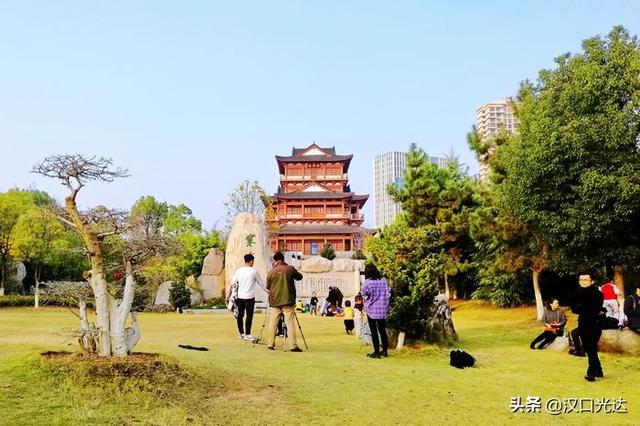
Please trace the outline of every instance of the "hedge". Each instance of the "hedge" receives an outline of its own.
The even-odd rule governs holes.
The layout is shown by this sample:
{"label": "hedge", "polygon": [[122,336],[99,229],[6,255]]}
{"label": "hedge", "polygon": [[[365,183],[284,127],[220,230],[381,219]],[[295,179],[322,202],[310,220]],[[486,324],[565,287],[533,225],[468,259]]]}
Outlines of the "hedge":
{"label": "hedge", "polygon": [[[30,307],[34,306],[35,295],[6,295],[4,296],[0,296],[0,308],[5,307]],[[77,301],[71,299],[52,296],[48,296],[40,295],[40,306],[47,306],[72,307],[77,308],[78,306]],[[87,307],[92,308],[93,306],[93,301],[87,301]]]}

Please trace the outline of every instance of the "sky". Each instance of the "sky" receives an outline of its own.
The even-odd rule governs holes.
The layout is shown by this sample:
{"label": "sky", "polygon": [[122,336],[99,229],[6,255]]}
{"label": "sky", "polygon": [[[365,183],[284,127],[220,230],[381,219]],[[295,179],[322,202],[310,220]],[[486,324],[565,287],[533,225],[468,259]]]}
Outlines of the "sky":
{"label": "sky", "polygon": [[[131,177],[108,184],[91,184],[82,189],[78,200],[81,207],[100,205],[127,209],[141,196],[150,195],[173,204],[186,203],[207,228],[223,228],[227,194],[243,180],[256,180],[269,192],[276,192],[279,176],[274,155],[289,155],[292,147],[335,146],[338,154],[354,154],[350,170],[351,189],[358,193],[373,193],[373,157],[394,150],[406,151],[413,142],[433,156],[455,153],[474,175],[478,164],[466,144],[466,135],[475,121],[475,111],[482,104],[516,94],[521,80],[537,78],[539,70],[552,67],[554,58],[566,52],[579,52],[582,39],[607,34],[614,25],[623,25],[633,34],[640,35],[640,2],[631,0],[589,1],[371,1],[180,1],[1,1],[0,6],[0,190],[29,187],[44,190],[61,201],[66,191],[58,182],[30,173],[33,165],[50,155],[70,153],[111,157],[116,165],[129,169]],[[367,226],[373,227],[373,196],[364,210]]]}

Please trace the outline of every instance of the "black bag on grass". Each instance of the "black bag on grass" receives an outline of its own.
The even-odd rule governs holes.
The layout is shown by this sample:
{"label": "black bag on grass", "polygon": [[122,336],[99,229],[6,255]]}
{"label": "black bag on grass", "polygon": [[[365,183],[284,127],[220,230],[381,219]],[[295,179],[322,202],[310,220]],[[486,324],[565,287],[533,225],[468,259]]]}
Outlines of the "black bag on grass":
{"label": "black bag on grass", "polygon": [[475,363],[475,358],[468,353],[462,350],[457,349],[450,352],[450,365],[455,367],[461,369],[468,367],[474,367]]}

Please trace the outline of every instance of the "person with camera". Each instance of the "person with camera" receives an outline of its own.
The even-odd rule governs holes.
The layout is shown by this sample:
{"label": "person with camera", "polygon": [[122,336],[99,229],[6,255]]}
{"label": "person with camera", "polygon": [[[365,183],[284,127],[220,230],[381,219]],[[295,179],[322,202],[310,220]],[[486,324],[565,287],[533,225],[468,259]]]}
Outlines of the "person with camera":
{"label": "person with camera", "polygon": [[303,276],[293,266],[287,265],[284,261],[284,255],[280,252],[276,252],[273,257],[274,268],[269,272],[267,279],[267,289],[269,293],[270,319],[269,325],[267,331],[267,349],[271,350],[275,350],[275,342],[276,332],[279,316],[283,313],[287,331],[286,340],[290,352],[302,352],[297,343],[295,325],[294,327],[295,315],[296,292],[295,283],[296,280],[302,280]]}
{"label": "person with camera", "polygon": [[543,349],[554,341],[558,337],[564,336],[564,327],[567,322],[567,318],[563,310],[559,306],[559,301],[554,298],[546,309],[542,319],[545,327],[544,331],[533,340],[530,345],[530,349],[534,349],[539,342],[537,349]]}

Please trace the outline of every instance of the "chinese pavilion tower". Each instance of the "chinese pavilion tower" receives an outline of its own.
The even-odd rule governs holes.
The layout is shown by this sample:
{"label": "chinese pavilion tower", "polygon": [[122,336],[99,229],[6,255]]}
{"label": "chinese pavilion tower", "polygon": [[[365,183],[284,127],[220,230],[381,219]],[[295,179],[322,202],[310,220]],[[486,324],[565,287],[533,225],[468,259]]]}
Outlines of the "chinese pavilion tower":
{"label": "chinese pavilion tower", "polygon": [[319,255],[325,242],[331,244],[336,252],[348,252],[359,248],[365,230],[362,226],[364,219],[361,210],[369,196],[353,194],[348,184],[348,171],[353,155],[337,155],[334,148],[322,148],[314,144],[306,148],[293,148],[291,156],[276,156],[280,177],[280,185],[274,197],[272,206],[274,214],[270,220],[275,226],[276,232],[272,235],[270,243],[272,251],[296,252],[308,255]]}

